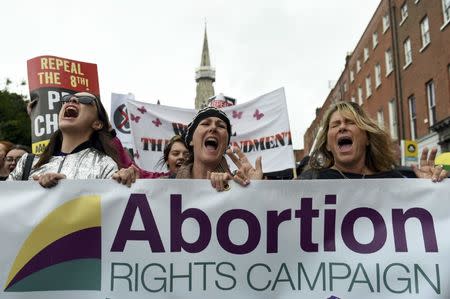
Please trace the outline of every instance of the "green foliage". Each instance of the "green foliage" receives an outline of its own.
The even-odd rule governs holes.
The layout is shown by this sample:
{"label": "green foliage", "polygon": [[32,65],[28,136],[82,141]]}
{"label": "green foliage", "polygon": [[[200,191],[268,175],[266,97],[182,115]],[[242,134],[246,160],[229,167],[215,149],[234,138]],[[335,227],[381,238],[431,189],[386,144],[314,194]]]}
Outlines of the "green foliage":
{"label": "green foliage", "polygon": [[7,140],[17,144],[21,144],[31,146],[31,122],[26,110],[27,103],[25,100],[24,96],[15,93],[11,93],[5,89],[0,91],[0,140]]}

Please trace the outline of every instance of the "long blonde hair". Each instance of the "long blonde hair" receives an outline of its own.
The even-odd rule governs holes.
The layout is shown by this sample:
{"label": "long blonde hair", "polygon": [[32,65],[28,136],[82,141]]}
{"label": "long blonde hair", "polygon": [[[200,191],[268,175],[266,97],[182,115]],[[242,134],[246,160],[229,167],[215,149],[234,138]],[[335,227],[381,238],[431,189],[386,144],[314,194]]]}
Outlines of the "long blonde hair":
{"label": "long blonde hair", "polygon": [[317,138],[317,143],[309,162],[309,166],[314,169],[321,169],[328,168],[334,165],[335,161],[331,152],[327,150],[327,136],[331,117],[333,113],[337,111],[347,118],[353,120],[358,128],[366,132],[369,144],[366,148],[365,163],[366,167],[375,172],[379,172],[391,170],[397,164],[396,153],[393,142],[388,133],[379,127],[364,111],[358,104],[351,102],[337,102],[330,107],[325,113],[322,123],[322,129]]}

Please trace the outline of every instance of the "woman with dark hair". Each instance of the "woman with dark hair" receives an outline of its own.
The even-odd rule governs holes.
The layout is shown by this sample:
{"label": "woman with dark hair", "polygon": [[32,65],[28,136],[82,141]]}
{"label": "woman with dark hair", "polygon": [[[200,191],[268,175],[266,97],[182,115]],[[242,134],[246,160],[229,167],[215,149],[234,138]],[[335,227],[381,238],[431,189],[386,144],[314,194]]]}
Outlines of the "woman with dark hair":
{"label": "woman with dark hair", "polygon": [[28,153],[31,153],[31,148],[27,146],[16,144],[8,151],[4,159],[5,167],[9,172],[9,173],[13,171],[15,168],[18,162],[22,156]]}
{"label": "woman with dark hair", "polygon": [[[322,128],[317,138],[317,143],[309,161],[310,169],[302,173],[300,179],[354,179],[377,178],[404,178],[402,174],[395,169],[396,163],[396,153],[393,142],[387,133],[378,126],[365,112],[358,104],[351,102],[337,102],[326,111],[323,119]],[[428,157],[428,149],[424,149],[421,157],[420,166],[412,168],[418,178],[429,178],[435,182],[441,181],[447,176],[447,172],[440,166],[434,165],[436,150],[432,150]]]}
{"label": "woman with dark hair", "polygon": [[[45,150],[39,158],[35,156],[31,170],[25,179],[33,179],[37,181],[44,187],[54,187],[60,179],[102,179],[111,178],[118,169],[117,151],[111,142],[111,137],[108,131],[108,119],[106,111],[97,97],[87,92],[81,92],[73,95],[69,94],[61,99],[62,107],[59,113],[59,128],[52,136]],[[10,175],[9,180],[21,180],[28,155],[24,155],[15,169]]]}
{"label": "woman with dark hair", "polygon": [[167,176],[171,177],[175,177],[179,169],[187,159],[189,155],[189,152],[184,142],[183,138],[179,135],[174,135],[169,141],[165,147],[163,152],[163,156],[161,158],[158,162],[158,165],[165,165],[168,170]]}
{"label": "woman with dark hair", "polygon": [[[176,178],[187,179],[210,179],[213,187],[218,191],[226,190],[228,186],[227,181],[231,179],[244,186],[248,185],[251,179],[262,179],[263,176],[261,162],[261,156],[256,160],[255,169],[249,162],[245,155],[237,147],[233,150],[227,149],[230,141],[231,133],[231,124],[226,114],[220,110],[212,107],[207,107],[200,110],[188,126],[184,135],[185,143],[188,147],[189,151],[189,158],[185,163],[178,171]],[[225,158],[225,152],[239,169],[232,175]]]}
{"label": "woman with dark hair", "polygon": [[6,167],[4,161],[5,156],[14,145],[13,143],[8,141],[2,140],[0,140],[0,181],[3,181],[7,179],[8,177],[9,171]]}

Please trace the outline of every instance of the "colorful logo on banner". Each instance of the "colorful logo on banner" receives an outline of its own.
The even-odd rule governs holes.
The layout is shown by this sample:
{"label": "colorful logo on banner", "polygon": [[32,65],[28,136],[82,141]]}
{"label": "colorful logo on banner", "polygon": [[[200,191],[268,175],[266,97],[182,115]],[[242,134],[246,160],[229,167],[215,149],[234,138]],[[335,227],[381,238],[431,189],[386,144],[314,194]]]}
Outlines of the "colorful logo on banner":
{"label": "colorful logo on banner", "polygon": [[60,290],[101,290],[101,215],[100,196],[91,195],[78,197],[58,207],[49,214],[35,227],[22,246],[11,268],[4,288],[5,292],[55,291]]}
{"label": "colorful logo on banner", "polygon": [[115,127],[122,133],[125,134],[130,134],[131,132],[129,123],[129,119],[126,106],[125,104],[121,104],[114,112],[113,115],[113,119]]}

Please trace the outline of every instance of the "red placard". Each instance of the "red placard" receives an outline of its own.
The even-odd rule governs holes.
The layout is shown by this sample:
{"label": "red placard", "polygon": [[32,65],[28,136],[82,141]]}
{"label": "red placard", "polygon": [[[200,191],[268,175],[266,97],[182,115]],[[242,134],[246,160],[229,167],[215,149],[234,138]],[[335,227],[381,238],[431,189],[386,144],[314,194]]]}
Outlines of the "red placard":
{"label": "red placard", "polygon": [[61,106],[59,102],[62,96],[69,93],[85,92],[89,92],[100,98],[99,84],[96,64],[89,63],[53,56],[39,56],[27,61],[29,87],[31,100],[33,104],[30,117],[32,121],[32,147],[33,153],[38,154],[42,153],[49,141],[50,137],[58,128],[58,114]]}

